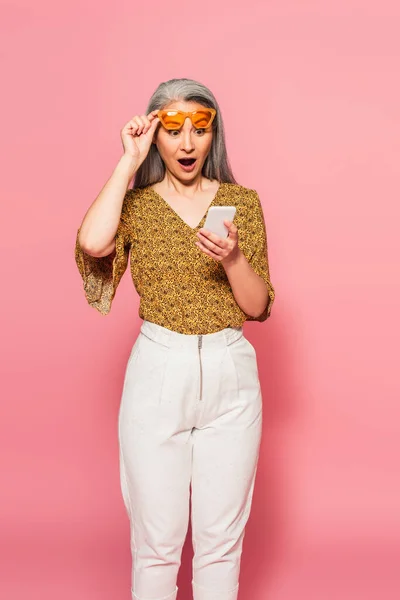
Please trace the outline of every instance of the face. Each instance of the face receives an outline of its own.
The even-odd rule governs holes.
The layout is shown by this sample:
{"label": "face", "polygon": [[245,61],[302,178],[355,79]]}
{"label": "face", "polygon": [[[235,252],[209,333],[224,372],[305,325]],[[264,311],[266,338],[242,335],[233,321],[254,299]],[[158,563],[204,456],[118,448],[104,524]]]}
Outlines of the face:
{"label": "face", "polygon": [[[184,124],[180,130],[168,130],[163,127],[161,123],[159,124],[153,141],[156,145],[167,170],[174,176],[180,180],[187,182],[196,179],[201,173],[204,164],[211,147],[213,134],[211,125],[206,129],[196,129],[193,125],[189,117],[186,117]],[[188,112],[204,108],[204,106],[196,102],[191,101],[187,102],[177,101],[162,108],[167,109],[174,109]],[[195,163],[187,167],[178,161],[183,159],[195,159]]]}

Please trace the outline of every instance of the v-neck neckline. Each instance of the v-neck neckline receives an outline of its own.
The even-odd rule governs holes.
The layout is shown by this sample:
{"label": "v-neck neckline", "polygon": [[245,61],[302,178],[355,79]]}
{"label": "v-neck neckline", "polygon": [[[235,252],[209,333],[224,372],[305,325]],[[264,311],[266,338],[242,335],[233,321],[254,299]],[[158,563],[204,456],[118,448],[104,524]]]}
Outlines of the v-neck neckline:
{"label": "v-neck neckline", "polygon": [[169,209],[182,224],[188,228],[193,232],[194,232],[201,228],[203,223],[205,220],[207,213],[209,209],[215,202],[219,196],[223,186],[225,185],[225,182],[221,182],[211,202],[208,206],[204,214],[196,227],[191,227],[172,207],[163,197],[150,186],[149,185],[149,190],[157,197],[161,200],[164,205]]}

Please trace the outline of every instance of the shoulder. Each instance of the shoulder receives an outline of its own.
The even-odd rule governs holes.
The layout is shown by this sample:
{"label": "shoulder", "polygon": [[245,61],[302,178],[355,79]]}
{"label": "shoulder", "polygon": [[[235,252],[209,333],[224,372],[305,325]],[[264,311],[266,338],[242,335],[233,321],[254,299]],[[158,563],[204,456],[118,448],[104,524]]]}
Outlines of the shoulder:
{"label": "shoulder", "polygon": [[236,206],[236,225],[243,230],[248,230],[254,235],[257,231],[261,231],[265,228],[264,213],[258,192],[253,188],[246,187],[238,184],[226,184],[228,192],[228,203]]}
{"label": "shoulder", "polygon": [[138,198],[144,194],[147,188],[129,188],[126,192],[124,200],[128,202],[133,202],[138,199]]}
{"label": "shoulder", "polygon": [[258,194],[256,190],[236,183],[225,183],[227,194],[233,198],[237,198],[240,201],[247,203],[258,200]]}
{"label": "shoulder", "polygon": [[129,188],[126,192],[124,197],[123,206],[123,210],[130,211],[138,202],[145,194],[146,188]]}
{"label": "shoulder", "polygon": [[140,187],[132,188],[128,189],[125,196],[125,201],[130,207],[134,208],[140,206],[148,200],[152,200],[154,196],[151,185],[147,185],[147,186],[139,188]]}
{"label": "shoulder", "polygon": [[226,197],[228,202],[236,207],[238,218],[242,218],[245,220],[249,219],[253,213],[259,209],[261,205],[258,193],[255,189],[232,183],[225,183],[226,193]]}

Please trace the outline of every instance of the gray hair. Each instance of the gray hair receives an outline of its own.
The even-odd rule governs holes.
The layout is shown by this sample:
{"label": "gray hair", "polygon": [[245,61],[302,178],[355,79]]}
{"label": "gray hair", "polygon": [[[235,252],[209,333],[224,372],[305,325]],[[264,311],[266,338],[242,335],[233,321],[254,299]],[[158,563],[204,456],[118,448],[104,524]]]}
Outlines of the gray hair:
{"label": "gray hair", "polygon": [[[237,183],[233,175],[227,154],[222,116],[216,99],[210,90],[198,81],[184,78],[172,79],[160,84],[153,94],[148,104],[146,114],[154,110],[160,110],[175,101],[194,101],[206,107],[215,108],[217,112],[212,125],[213,137],[211,147],[202,170],[203,176],[211,180],[215,179],[220,182]],[[135,175],[133,188],[141,188],[163,180],[165,173],[165,165],[155,144],[151,144],[150,150]]]}

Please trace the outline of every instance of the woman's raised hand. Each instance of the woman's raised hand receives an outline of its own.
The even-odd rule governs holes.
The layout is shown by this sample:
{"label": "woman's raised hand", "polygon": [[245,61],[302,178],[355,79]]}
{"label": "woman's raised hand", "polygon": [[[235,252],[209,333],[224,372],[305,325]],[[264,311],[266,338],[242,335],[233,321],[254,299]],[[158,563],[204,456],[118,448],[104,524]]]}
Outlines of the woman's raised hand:
{"label": "woman's raised hand", "polygon": [[156,115],[157,115],[158,110],[154,110],[148,115],[135,115],[121,130],[121,136],[124,152],[137,161],[137,167],[139,167],[145,159],[149,151],[156,128],[160,120]]}

